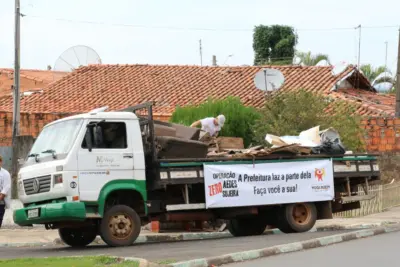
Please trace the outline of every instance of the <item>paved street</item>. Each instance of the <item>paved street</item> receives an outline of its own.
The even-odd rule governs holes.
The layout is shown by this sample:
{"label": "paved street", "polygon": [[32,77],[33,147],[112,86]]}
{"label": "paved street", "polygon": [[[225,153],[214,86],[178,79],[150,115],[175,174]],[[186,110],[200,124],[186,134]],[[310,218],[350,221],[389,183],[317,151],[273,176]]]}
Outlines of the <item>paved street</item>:
{"label": "paved street", "polygon": [[374,267],[378,266],[385,267],[398,266],[400,231],[395,233],[385,234],[369,238],[346,242],[335,245],[282,255],[241,263],[226,265],[230,267],[254,267],[277,266],[316,267],[358,266],[369,267]]}
{"label": "paved street", "polygon": [[316,238],[326,236],[343,233],[349,231],[329,231],[325,232],[321,232],[294,234],[282,234],[237,238],[230,238],[209,240],[147,244],[141,244],[130,247],[118,248],[110,248],[103,246],[94,246],[79,250],[74,249],[67,247],[48,247],[26,248],[0,248],[0,258],[43,257],[66,256],[91,255],[96,255],[100,254],[129,257],[139,257],[154,261],[167,259],[174,260],[186,260],[199,258],[216,256],[229,253],[262,248]]}

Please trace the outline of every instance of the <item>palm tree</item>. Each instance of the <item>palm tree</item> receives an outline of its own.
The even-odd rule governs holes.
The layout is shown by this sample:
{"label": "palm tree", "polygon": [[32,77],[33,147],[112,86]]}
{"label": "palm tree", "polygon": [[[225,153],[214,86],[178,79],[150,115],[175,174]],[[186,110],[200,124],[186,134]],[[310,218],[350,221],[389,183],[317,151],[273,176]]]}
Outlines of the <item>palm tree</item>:
{"label": "palm tree", "polygon": [[319,61],[324,60],[328,61],[329,63],[329,56],[325,54],[318,54],[312,55],[311,52],[297,52],[296,55],[298,57],[301,59],[301,63],[307,66],[315,66]]}
{"label": "palm tree", "polygon": [[370,82],[373,82],[376,77],[382,73],[386,72],[387,70],[390,74],[391,73],[387,68],[386,70],[385,66],[380,66],[376,68],[375,68],[370,64],[364,64],[366,65],[361,65],[360,68],[364,75],[365,76],[367,77]]}

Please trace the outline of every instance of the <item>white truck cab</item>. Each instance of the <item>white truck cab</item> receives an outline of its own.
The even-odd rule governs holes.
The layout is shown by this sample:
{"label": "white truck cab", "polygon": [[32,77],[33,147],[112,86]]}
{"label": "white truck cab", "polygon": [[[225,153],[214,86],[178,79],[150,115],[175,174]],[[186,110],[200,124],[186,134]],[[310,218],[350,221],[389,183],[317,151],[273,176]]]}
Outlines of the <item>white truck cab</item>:
{"label": "white truck cab", "polygon": [[[140,126],[137,116],[130,112],[100,112],[94,111],[88,113],[61,119],[46,125],[39,135],[18,174],[18,186],[19,198],[26,208],[14,211],[14,220],[17,224],[24,225],[47,223],[53,223],[60,220],[67,221],[83,221],[89,218],[99,218],[103,215],[105,202],[108,192],[116,188],[134,188],[140,193],[143,201],[146,195],[145,170],[145,163]],[[94,208],[90,209],[92,203]]]}

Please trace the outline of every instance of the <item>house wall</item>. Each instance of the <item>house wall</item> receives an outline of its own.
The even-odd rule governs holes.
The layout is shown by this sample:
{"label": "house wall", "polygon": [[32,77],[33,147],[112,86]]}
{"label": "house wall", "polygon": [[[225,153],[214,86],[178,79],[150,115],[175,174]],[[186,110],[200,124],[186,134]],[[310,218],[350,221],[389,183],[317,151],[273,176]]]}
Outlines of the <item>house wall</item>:
{"label": "house wall", "polygon": [[364,137],[366,144],[367,151],[372,152],[393,152],[400,151],[400,118],[387,118],[381,117],[379,118],[370,118],[363,121],[362,124],[365,131]]}
{"label": "house wall", "polygon": [[[70,114],[35,114],[21,113],[20,122],[20,135],[28,135],[36,137],[44,126],[49,123],[58,119],[68,116]],[[11,112],[0,112],[0,147],[11,146],[12,142],[12,122],[13,116]]]}

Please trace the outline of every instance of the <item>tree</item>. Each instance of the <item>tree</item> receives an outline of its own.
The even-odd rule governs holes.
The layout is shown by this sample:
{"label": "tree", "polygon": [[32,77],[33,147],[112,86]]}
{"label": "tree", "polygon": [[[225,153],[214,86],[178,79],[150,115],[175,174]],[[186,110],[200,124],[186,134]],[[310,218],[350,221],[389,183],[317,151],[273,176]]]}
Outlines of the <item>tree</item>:
{"label": "tree", "polygon": [[225,125],[219,135],[222,136],[239,137],[243,138],[245,146],[248,146],[253,138],[253,133],[251,129],[252,126],[259,117],[259,113],[253,108],[244,106],[238,97],[228,97],[224,99],[214,99],[210,98],[199,105],[190,105],[183,107],[177,107],[172,115],[170,121],[173,122],[189,126],[195,121],[208,117],[215,117],[221,114],[225,115],[226,119]]}
{"label": "tree", "polygon": [[296,55],[301,59],[301,63],[302,63],[307,66],[315,66],[319,61],[324,60],[328,61],[329,63],[329,56],[325,54],[318,54],[312,55],[311,52],[297,52]]}
{"label": "tree", "polygon": [[260,25],[254,28],[253,39],[253,49],[255,54],[254,65],[272,64],[279,65],[287,65],[291,64],[294,56],[295,50],[295,46],[297,43],[297,35],[296,35],[293,27],[282,25],[274,25],[270,26]]}
{"label": "tree", "polygon": [[360,68],[364,75],[365,76],[367,77],[370,82],[372,82],[377,76],[386,71],[391,72],[383,66],[378,66],[380,67],[375,68],[370,64],[364,64],[366,65],[361,65]]}
{"label": "tree", "polygon": [[260,144],[264,142],[266,134],[271,134],[279,136],[288,135],[298,135],[300,132],[319,125],[323,129],[331,127],[335,128],[339,133],[346,148],[355,151],[361,151],[364,147],[363,140],[363,131],[361,127],[361,120],[360,116],[354,114],[356,108],[343,101],[330,99],[324,96],[302,90],[294,92],[289,92],[281,93],[268,100],[265,105],[261,110],[261,116],[253,127],[255,142]]}

